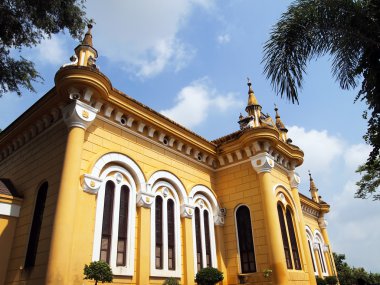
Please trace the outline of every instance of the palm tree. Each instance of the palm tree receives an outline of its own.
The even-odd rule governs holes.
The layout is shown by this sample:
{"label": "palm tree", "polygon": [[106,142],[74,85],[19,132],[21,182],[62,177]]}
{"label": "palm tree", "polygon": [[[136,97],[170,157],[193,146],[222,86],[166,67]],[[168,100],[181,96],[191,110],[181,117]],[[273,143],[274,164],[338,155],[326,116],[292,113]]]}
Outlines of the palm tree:
{"label": "palm tree", "polygon": [[[363,117],[368,120],[368,127],[363,139],[372,146],[372,150],[366,163],[357,170],[365,174],[357,184],[359,188],[355,196],[362,198],[366,198],[379,190],[380,180],[380,111],[380,0],[296,0],[288,8],[274,27],[271,33],[270,38],[265,44],[263,62],[265,63],[264,72],[278,94],[287,98],[294,103],[298,103],[299,94],[297,89],[302,88],[303,78],[307,64],[309,60],[327,54],[332,57],[332,71],[342,89],[353,89],[361,82],[361,89],[354,100],[363,100],[367,104],[368,110],[364,112]],[[374,200],[380,200],[380,195],[373,195]]]}

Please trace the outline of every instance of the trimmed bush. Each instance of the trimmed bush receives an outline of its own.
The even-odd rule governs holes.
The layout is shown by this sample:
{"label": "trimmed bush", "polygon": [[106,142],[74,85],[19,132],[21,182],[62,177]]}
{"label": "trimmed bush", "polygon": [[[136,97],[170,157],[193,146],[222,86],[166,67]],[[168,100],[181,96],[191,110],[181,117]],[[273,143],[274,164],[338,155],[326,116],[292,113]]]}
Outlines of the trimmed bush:
{"label": "trimmed bush", "polygon": [[213,285],[220,281],[221,281],[224,279],[223,274],[222,272],[215,268],[211,267],[201,269],[196,275],[196,277],[195,281],[200,285]]}
{"label": "trimmed bush", "polygon": [[103,283],[107,282],[109,283],[113,281],[113,277],[112,270],[109,265],[109,264],[103,261],[94,261],[96,262],[92,262],[88,265],[86,264],[84,268],[84,272],[85,278],[83,279],[95,280],[95,285],[99,282]]}

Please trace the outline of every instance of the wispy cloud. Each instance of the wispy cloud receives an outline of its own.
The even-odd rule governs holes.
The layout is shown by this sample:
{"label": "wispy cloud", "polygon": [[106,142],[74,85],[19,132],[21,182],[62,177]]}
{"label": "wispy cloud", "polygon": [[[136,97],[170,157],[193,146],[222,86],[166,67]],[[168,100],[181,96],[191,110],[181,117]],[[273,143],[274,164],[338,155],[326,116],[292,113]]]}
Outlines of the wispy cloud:
{"label": "wispy cloud", "polygon": [[94,43],[100,54],[115,63],[121,65],[134,74],[142,78],[155,76],[167,69],[177,71],[187,66],[196,50],[178,36],[179,31],[187,24],[187,20],[195,8],[211,10],[214,0],[195,0],[191,1],[179,0],[172,0],[150,1],[146,0],[134,1],[125,1],[109,0],[106,5],[100,5],[98,0],[87,3],[88,16],[94,18],[96,23],[94,30]]}
{"label": "wispy cloud", "polygon": [[217,38],[217,42],[220,44],[224,44],[229,43],[231,39],[229,34],[226,33],[226,34],[219,35]]}

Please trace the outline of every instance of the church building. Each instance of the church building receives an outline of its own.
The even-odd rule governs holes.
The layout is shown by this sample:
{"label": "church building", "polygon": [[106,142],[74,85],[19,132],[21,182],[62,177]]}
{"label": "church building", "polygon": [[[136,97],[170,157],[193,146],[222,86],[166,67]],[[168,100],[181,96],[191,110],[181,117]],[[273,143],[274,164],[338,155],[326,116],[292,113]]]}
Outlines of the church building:
{"label": "church building", "polygon": [[161,284],[169,277],[177,278],[181,285],[193,285],[196,272],[204,267],[214,267],[223,272],[224,280],[219,284],[316,284],[315,278],[336,275],[325,217],[331,207],[319,197],[317,188],[310,174],[310,198],[298,192],[300,178],[295,170],[303,163],[303,152],[287,136],[287,130],[276,107],[274,119],[264,113],[248,81],[248,99],[245,116],[240,115],[236,132],[211,141],[205,139],[113,87],[111,81],[96,66],[97,51],[93,44],[90,24],[83,40],[76,48],[71,63],[63,65],[55,74],[55,86],[0,134],[0,285],[67,285],[94,284],[84,279],[83,268],[92,261],[103,260],[112,268],[115,284]]}

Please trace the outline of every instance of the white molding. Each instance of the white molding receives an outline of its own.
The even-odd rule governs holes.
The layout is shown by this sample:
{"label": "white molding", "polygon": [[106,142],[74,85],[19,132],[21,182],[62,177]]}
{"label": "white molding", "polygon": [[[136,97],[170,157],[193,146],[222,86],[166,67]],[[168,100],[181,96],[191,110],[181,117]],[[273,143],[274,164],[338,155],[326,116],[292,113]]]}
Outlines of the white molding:
{"label": "white molding", "polygon": [[[155,225],[155,205],[156,207],[155,197],[151,207],[151,221],[150,225],[151,229],[151,235],[150,239],[151,243],[150,248],[150,276],[157,277],[176,277],[180,278],[182,273],[181,270],[181,241],[180,234],[181,230],[180,219],[180,202],[179,197],[177,193],[177,189],[173,185],[168,182],[164,181],[157,181],[152,187],[152,193],[154,197],[159,196],[163,199],[163,220],[162,218],[163,226],[163,269],[155,269],[155,236],[156,232]],[[167,230],[167,204],[169,200],[173,200],[175,209],[174,215],[175,249],[175,270],[168,270],[168,243],[167,236],[168,238]],[[167,188],[170,192],[167,196],[157,191],[163,188]]]}
{"label": "white molding", "polygon": [[21,206],[19,205],[6,203],[0,202],[0,215],[15,217],[19,217]]}
{"label": "white molding", "polygon": [[199,193],[200,193],[204,194],[207,198],[206,200],[210,203],[213,215],[213,217],[217,216],[219,212],[220,206],[219,208],[218,202],[213,192],[207,187],[203,185],[195,185],[191,190],[188,196],[189,198],[189,204],[194,206],[195,200],[195,196]]}
{"label": "white molding", "polygon": [[[322,235],[318,229],[316,229],[315,228],[314,235],[313,245],[317,246],[315,250],[318,251],[318,252],[322,258],[322,262],[326,270],[324,273],[322,269],[322,274],[323,276],[327,276],[329,275],[326,261],[325,252],[323,252],[324,240]],[[323,268],[321,263],[321,269]]]}
{"label": "white molding", "polygon": [[[317,275],[318,275],[318,271],[317,264],[315,257],[314,251],[313,242],[314,239],[313,234],[311,230],[308,226],[305,226],[306,235],[308,243],[309,241],[310,243],[310,249],[312,250],[309,250],[311,255],[312,261],[314,264],[314,274]],[[308,245],[309,247],[309,244]]]}

